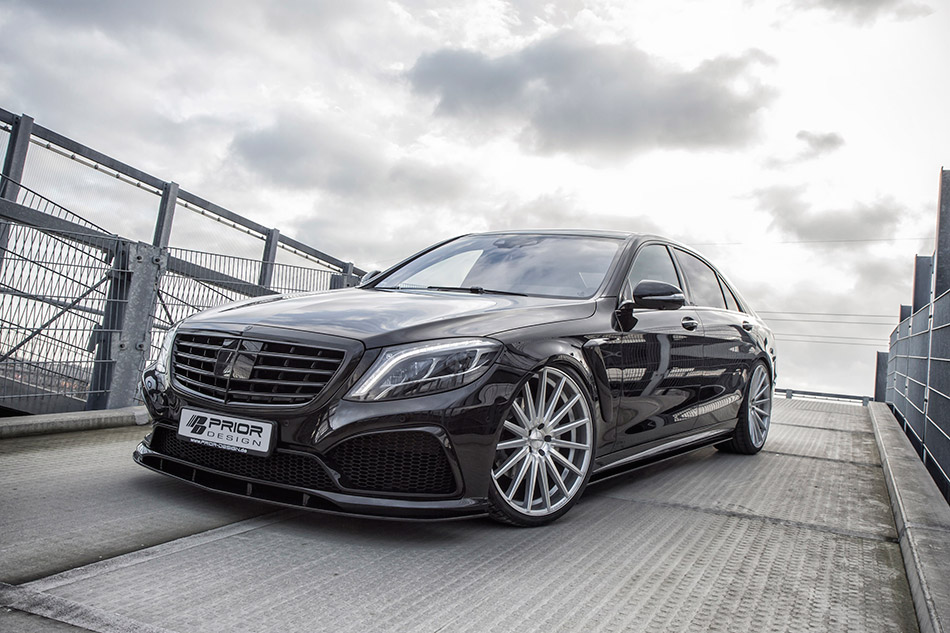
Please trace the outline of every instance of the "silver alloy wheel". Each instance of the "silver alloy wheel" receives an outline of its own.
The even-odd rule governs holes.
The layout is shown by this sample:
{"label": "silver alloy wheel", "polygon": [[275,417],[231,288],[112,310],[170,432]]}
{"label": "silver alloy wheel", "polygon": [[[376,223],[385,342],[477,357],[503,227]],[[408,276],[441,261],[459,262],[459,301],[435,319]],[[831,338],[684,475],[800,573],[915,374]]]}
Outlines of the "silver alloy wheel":
{"label": "silver alloy wheel", "polygon": [[767,436],[771,420],[772,400],[773,391],[766,367],[762,364],[757,364],[754,368],[749,387],[749,400],[747,408],[748,414],[749,436],[756,450],[763,446]]}
{"label": "silver alloy wheel", "polygon": [[521,514],[532,516],[545,516],[557,511],[570,501],[584,485],[591,461],[593,441],[593,426],[588,401],[578,384],[566,372],[547,366],[527,381],[518,393],[506,418],[497,447],[492,476],[495,488],[510,508]]}

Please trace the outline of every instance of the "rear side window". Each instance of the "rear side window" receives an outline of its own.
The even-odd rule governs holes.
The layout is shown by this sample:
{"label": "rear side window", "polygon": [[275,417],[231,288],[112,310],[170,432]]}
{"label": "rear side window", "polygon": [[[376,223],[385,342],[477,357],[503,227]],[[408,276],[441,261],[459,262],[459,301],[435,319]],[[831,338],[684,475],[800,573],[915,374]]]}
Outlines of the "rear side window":
{"label": "rear side window", "polygon": [[726,305],[716,272],[700,259],[686,252],[677,250],[677,257],[688,282],[693,303],[698,306],[704,306],[725,309]]}
{"label": "rear side window", "polygon": [[733,311],[741,312],[742,310],[730,287],[729,287],[721,277],[719,279],[724,297],[726,301],[727,309]]}
{"label": "rear side window", "polygon": [[627,278],[627,286],[624,293],[628,298],[632,296],[632,290],[640,281],[647,280],[662,281],[681,288],[681,283],[678,277],[670,254],[666,246],[659,244],[651,244],[640,249],[632,266]]}

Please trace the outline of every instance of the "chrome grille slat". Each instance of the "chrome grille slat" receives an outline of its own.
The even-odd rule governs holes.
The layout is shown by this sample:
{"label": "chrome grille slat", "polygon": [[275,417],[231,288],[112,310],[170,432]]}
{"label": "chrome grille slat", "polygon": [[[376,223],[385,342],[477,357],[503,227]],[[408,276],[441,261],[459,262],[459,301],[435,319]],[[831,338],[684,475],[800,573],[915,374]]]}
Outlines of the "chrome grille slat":
{"label": "chrome grille slat", "polygon": [[[250,338],[181,332],[177,335],[174,345],[172,368],[179,386],[221,403],[242,403],[260,405],[295,405],[306,404],[318,396],[340,368],[346,357],[345,351],[333,348]],[[240,369],[240,377],[231,373],[236,367]]]}
{"label": "chrome grille slat", "polygon": [[176,353],[176,357],[192,360],[199,362],[208,363],[213,363],[214,361],[206,357],[188,353],[179,351]]}
{"label": "chrome grille slat", "polygon": [[322,374],[327,376],[331,376],[336,373],[336,369],[311,369],[304,367],[279,367],[275,365],[261,365],[259,362],[255,367],[263,371],[279,371],[283,372],[287,371],[291,371],[299,373],[312,374]]}
{"label": "chrome grille slat", "polygon": [[175,366],[176,371],[180,370],[181,371],[192,372],[201,375],[211,377],[215,377],[213,371],[204,370],[198,367],[176,363]]}
{"label": "chrome grille slat", "polygon": [[306,362],[317,362],[336,363],[336,361],[330,358],[319,356],[314,356],[298,355],[285,353],[281,353],[266,351],[268,352],[261,352],[261,356],[298,360]]}
{"label": "chrome grille slat", "polygon": [[325,381],[316,382],[314,381],[301,381],[281,380],[259,379],[255,379],[252,381],[239,381],[242,382],[252,382],[253,384],[272,385],[298,386],[305,387],[321,387],[325,385]]}
{"label": "chrome grille slat", "polygon": [[213,384],[207,384],[181,375],[177,375],[177,380],[190,384],[194,388],[201,390],[209,389],[225,394],[227,389],[220,387]]}
{"label": "chrome grille slat", "polygon": [[221,344],[216,345],[206,344],[194,342],[189,342],[184,344],[186,347],[202,349],[211,350],[215,351],[221,347]]}

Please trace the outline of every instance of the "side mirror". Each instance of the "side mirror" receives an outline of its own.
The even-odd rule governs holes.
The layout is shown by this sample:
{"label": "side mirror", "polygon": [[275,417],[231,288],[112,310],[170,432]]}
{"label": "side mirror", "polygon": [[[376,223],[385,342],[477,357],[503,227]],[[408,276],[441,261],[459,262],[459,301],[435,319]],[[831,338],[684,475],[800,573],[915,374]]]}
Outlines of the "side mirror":
{"label": "side mirror", "polygon": [[360,279],[359,285],[363,285],[370,281],[382,272],[379,270],[374,270],[363,275]]}
{"label": "side mirror", "polygon": [[651,280],[643,280],[637,284],[633,291],[633,303],[635,307],[660,310],[675,310],[683,307],[686,302],[683,292],[679,287],[664,282]]}

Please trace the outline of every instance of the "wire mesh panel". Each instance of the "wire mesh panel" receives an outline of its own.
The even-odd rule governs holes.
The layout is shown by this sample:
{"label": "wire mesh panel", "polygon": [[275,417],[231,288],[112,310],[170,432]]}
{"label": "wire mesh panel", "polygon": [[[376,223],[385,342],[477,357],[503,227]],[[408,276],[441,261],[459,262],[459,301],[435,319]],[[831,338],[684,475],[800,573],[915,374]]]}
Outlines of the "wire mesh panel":
{"label": "wire mesh panel", "polygon": [[[329,289],[333,272],[308,267],[279,264],[266,264],[258,260],[169,247],[167,268],[161,278],[153,321],[150,358],[156,358],[165,333],[172,324],[200,311],[242,299],[278,293],[319,291]],[[270,287],[258,286],[262,266],[270,266],[274,270]]]}
{"label": "wire mesh panel", "polygon": [[50,143],[33,143],[30,148],[22,179],[23,184],[66,207],[76,214],[100,226],[107,226],[109,231],[134,240],[151,241],[154,231],[156,210],[159,202],[159,192],[117,172],[77,156]]}
{"label": "wire mesh panel", "polygon": [[190,204],[178,203],[176,209],[169,244],[179,249],[206,250],[234,257],[260,259],[264,244],[264,235],[224,220],[205,210]]}
{"label": "wire mesh panel", "polygon": [[[275,231],[61,135],[0,109],[0,147],[13,182],[0,174],[0,413],[19,412],[40,413],[125,406],[135,400],[135,381],[145,360],[155,357],[164,331],[173,323],[199,311],[236,300],[282,292],[314,291],[354,283],[353,266],[285,236],[279,244],[279,263],[261,261],[273,257]],[[16,151],[5,155],[16,128]],[[170,230],[172,249],[164,248]]]}
{"label": "wire mesh panel", "polygon": [[119,238],[91,240],[87,235],[54,234],[23,225],[0,222],[0,231],[8,231],[0,266],[0,407],[40,413],[83,409],[89,396],[103,389],[94,379],[98,366],[107,361],[97,360],[97,350],[100,342],[111,337],[112,332],[101,325],[122,306],[110,299],[122,277],[116,255],[122,250]]}

